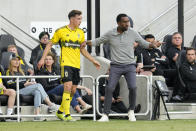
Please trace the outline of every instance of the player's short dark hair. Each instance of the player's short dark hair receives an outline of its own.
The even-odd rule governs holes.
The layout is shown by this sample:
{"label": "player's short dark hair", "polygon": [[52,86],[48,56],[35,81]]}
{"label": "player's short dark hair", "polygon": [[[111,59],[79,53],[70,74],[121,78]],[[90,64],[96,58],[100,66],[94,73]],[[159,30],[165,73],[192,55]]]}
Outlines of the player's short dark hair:
{"label": "player's short dark hair", "polygon": [[122,17],[129,17],[125,14],[120,14],[116,17],[116,21],[117,23],[120,22]]}
{"label": "player's short dark hair", "polygon": [[77,15],[81,15],[83,13],[81,11],[77,10],[73,10],[69,12],[68,16],[69,20],[71,17],[75,17]]}
{"label": "player's short dark hair", "polygon": [[44,31],[40,33],[39,36],[39,40],[41,40],[41,38],[45,35],[49,36],[48,37],[49,40],[50,38],[50,36],[48,32],[44,32]]}
{"label": "player's short dark hair", "polygon": [[155,40],[155,36],[151,34],[148,34],[144,36],[144,38],[145,40],[149,38],[154,38]]}

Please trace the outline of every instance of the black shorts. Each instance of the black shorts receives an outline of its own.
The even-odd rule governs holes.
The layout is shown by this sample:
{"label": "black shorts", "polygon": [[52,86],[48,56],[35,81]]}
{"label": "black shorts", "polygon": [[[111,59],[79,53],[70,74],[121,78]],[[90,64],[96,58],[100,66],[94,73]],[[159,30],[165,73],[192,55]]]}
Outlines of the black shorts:
{"label": "black shorts", "polygon": [[67,82],[72,81],[73,85],[78,85],[80,81],[80,69],[68,66],[61,66],[61,75],[62,81],[63,83]]}

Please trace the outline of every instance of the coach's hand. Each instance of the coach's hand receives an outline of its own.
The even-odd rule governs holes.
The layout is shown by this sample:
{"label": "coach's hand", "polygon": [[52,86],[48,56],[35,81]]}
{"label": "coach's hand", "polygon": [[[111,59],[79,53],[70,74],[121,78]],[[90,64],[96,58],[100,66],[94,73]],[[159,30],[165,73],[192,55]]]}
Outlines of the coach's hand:
{"label": "coach's hand", "polygon": [[44,66],[44,60],[42,59],[41,58],[37,65],[37,66],[40,71],[40,68]]}

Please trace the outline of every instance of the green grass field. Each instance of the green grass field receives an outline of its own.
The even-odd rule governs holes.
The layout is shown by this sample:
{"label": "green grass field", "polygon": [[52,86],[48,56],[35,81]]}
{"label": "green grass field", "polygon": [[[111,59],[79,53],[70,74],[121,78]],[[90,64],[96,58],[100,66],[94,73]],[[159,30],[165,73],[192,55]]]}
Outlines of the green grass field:
{"label": "green grass field", "polygon": [[21,123],[13,122],[1,122],[0,125],[0,131],[196,131],[196,120],[180,120],[152,121],[144,121],[130,122],[127,120],[112,120],[109,122],[102,123],[96,122],[91,121],[93,120],[79,120],[81,121],[73,122],[52,121],[40,122],[19,122]]}

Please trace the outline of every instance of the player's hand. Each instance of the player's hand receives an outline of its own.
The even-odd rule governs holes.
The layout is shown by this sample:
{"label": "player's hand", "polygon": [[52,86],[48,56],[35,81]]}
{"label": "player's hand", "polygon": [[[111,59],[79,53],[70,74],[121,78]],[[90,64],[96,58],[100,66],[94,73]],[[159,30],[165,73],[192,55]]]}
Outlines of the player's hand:
{"label": "player's hand", "polygon": [[81,49],[86,47],[86,41],[84,41],[84,42],[80,44],[80,47]]}
{"label": "player's hand", "polygon": [[92,46],[92,41],[91,40],[87,40],[86,43],[87,45]]}
{"label": "player's hand", "polygon": [[98,71],[101,67],[100,63],[98,61],[94,60],[93,63],[95,66],[97,70],[98,68]]}
{"label": "player's hand", "polygon": [[37,66],[40,71],[40,68],[44,66],[44,60],[42,59],[38,62]]}

